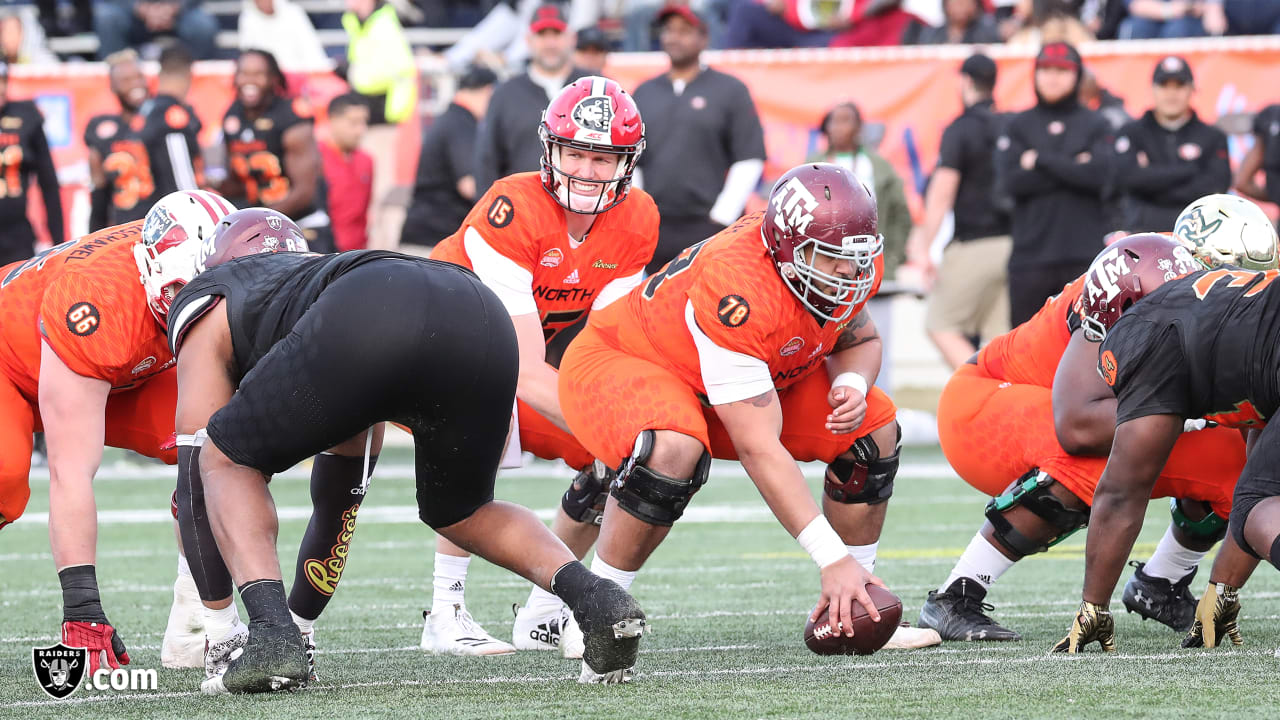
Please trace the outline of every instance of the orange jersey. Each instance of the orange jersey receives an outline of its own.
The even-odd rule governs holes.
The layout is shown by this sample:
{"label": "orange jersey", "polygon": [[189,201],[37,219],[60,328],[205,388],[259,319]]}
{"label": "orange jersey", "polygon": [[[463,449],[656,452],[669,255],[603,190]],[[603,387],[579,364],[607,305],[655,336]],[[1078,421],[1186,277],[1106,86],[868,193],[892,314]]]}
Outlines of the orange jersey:
{"label": "orange jersey", "polygon": [[581,244],[572,240],[567,232],[564,209],[543,189],[539,172],[519,173],[497,181],[473,208],[458,231],[437,245],[430,257],[477,269],[467,245],[478,240],[532,276],[532,293],[547,341],[580,319],[602,295],[610,282],[641,273],[653,255],[657,244],[659,216],[651,196],[633,187],[622,203],[599,215]]}
{"label": "orange jersey", "polygon": [[[781,390],[820,368],[842,332],[863,307],[856,307],[845,322],[820,324],[783,281],[761,238],[762,213],[749,214],[715,236],[687,249],[623,300],[591,315],[588,321],[610,345],[664,367],[706,396],[698,350],[686,323],[686,305],[691,303],[695,324],[719,347],[765,361],[776,388]],[[875,294],[883,273],[883,262],[877,257]]]}
{"label": "orange jersey", "polygon": [[991,340],[978,355],[978,364],[990,377],[1014,383],[1034,385],[1048,388],[1052,387],[1058,364],[1069,342],[1078,309],[1077,305],[1083,291],[1086,275],[1082,275],[1064,287],[1059,294],[1049,299],[1041,309],[1030,319],[1006,333]]}
{"label": "orange jersey", "polygon": [[42,339],[46,341],[61,360],[78,375],[109,381],[114,390],[130,389],[173,364],[164,330],[150,312],[133,255],[133,247],[141,236],[142,220],[105,229],[53,248],[25,262],[0,267],[0,368],[32,403],[37,402]]}

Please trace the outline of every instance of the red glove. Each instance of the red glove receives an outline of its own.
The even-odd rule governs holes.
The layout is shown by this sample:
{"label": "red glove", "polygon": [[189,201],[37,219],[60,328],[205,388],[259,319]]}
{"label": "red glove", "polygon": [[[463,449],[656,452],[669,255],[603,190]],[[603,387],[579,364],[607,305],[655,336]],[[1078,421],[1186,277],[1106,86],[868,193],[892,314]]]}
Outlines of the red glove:
{"label": "red glove", "polygon": [[104,622],[64,621],[62,628],[62,642],[69,647],[77,648],[82,647],[87,649],[89,661],[88,673],[91,675],[99,669],[104,661],[111,669],[117,669],[131,662],[123,642],[115,633],[115,629],[111,625]]}

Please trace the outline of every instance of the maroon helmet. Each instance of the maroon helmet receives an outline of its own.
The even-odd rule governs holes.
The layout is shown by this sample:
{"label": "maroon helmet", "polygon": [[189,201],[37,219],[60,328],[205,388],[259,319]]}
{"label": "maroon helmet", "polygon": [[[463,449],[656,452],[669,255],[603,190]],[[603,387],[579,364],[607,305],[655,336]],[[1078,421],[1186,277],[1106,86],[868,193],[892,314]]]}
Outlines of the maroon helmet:
{"label": "maroon helmet", "polygon": [[281,252],[308,252],[309,247],[299,227],[288,217],[276,211],[260,207],[239,210],[228,215],[219,222],[212,235],[202,243],[196,255],[195,270],[196,274],[234,259],[254,254]]}
{"label": "maroon helmet", "polygon": [[[763,239],[785,283],[807,308],[816,315],[827,320],[842,321],[871,295],[877,280],[877,259],[883,254],[883,237],[879,234],[876,203],[870,191],[846,168],[827,163],[809,163],[794,168],[778,179],[771,192],[761,229]],[[849,262],[853,270],[852,277],[817,269],[819,258]]]}
{"label": "maroon helmet", "polygon": [[1143,233],[1124,237],[1102,251],[1094,260],[1088,269],[1079,307],[1079,314],[1085,338],[1098,343],[1105,339],[1107,332],[1130,306],[1168,281],[1203,269],[1188,249],[1169,236],[1155,233]]}

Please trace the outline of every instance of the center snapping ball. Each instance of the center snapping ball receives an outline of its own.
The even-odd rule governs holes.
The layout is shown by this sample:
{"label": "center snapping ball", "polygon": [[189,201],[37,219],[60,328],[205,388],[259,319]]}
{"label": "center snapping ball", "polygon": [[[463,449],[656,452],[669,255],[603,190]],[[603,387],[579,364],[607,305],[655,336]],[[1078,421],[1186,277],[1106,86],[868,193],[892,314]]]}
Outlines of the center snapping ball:
{"label": "center snapping ball", "polygon": [[855,600],[852,605],[852,618],[854,635],[850,637],[838,632],[829,619],[828,610],[824,610],[816,621],[808,620],[805,625],[803,639],[809,650],[820,655],[870,655],[885,645],[898,627],[901,619],[903,608],[901,600],[891,592],[879,586],[868,584],[865,589],[881,615],[881,619],[878,623],[871,620],[864,606]]}

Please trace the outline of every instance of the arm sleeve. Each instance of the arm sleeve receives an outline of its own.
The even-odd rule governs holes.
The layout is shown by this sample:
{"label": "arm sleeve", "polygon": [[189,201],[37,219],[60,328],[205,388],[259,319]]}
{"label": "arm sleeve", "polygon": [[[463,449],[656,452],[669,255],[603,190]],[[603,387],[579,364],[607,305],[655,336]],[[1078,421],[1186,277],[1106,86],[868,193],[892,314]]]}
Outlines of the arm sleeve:
{"label": "arm sleeve", "polygon": [[65,241],[64,219],[59,184],[47,140],[42,128],[38,127],[33,134],[32,141],[35,156],[37,180],[40,186],[45,209],[48,228],[53,244],[58,244]]}
{"label": "arm sleeve", "polygon": [[591,307],[591,311],[597,311],[602,309],[628,294],[642,283],[646,277],[642,269],[635,274],[615,279],[606,284],[599,295],[594,301]]}
{"label": "arm sleeve", "polygon": [[748,159],[735,162],[729,167],[724,185],[709,213],[709,217],[719,224],[727,226],[733,223],[742,214],[750,195],[755,189],[763,172],[764,164],[763,159]]}
{"label": "arm sleeve", "polygon": [[758,396],[774,388],[770,371],[766,362],[753,356],[724,348],[717,344],[701,330],[696,320],[692,301],[686,301],[685,320],[698,352],[700,369],[709,402],[713,405],[721,405]]}
{"label": "arm sleeve", "polygon": [[197,190],[196,173],[187,134],[180,131],[166,133],[164,140],[167,152],[173,172],[176,185],[179,190]]}
{"label": "arm sleeve", "polygon": [[537,306],[533,296],[531,271],[495,250],[473,227],[467,227],[464,233],[464,247],[471,261],[473,269],[482,282],[497,295],[511,316],[537,313]]}

